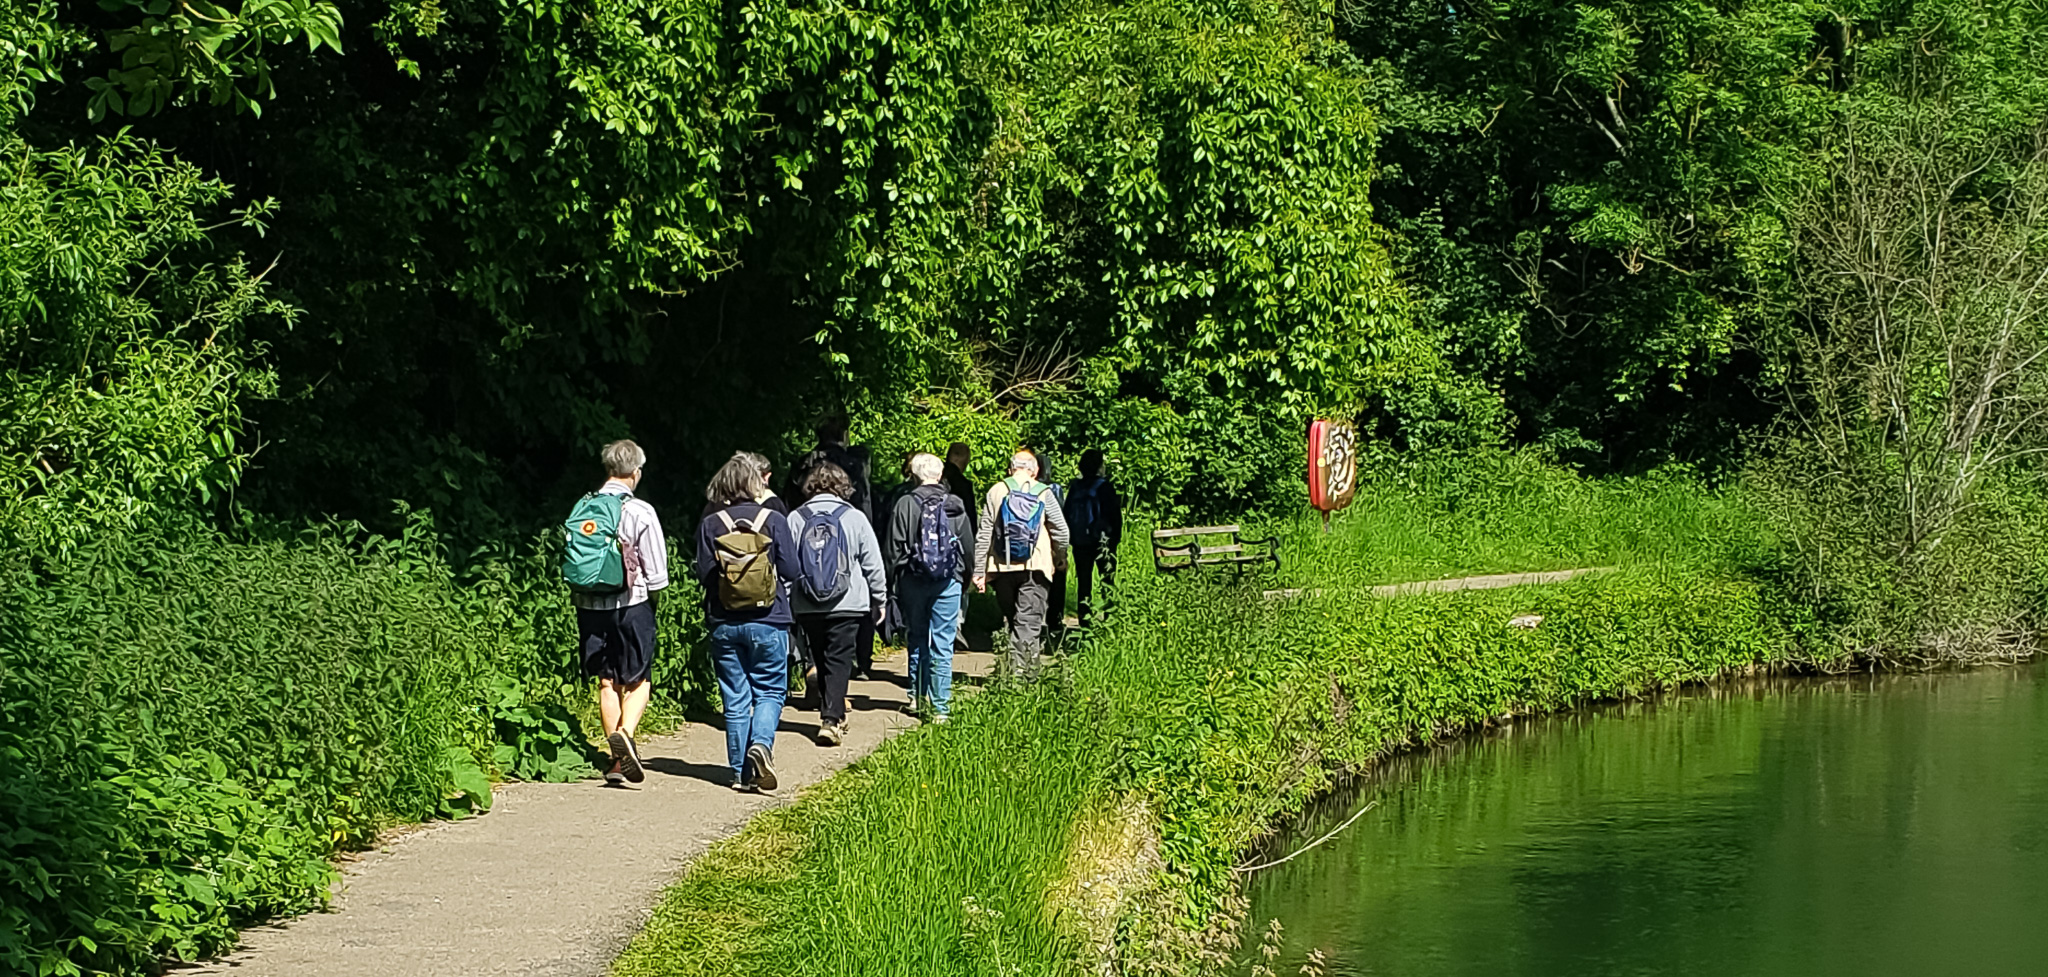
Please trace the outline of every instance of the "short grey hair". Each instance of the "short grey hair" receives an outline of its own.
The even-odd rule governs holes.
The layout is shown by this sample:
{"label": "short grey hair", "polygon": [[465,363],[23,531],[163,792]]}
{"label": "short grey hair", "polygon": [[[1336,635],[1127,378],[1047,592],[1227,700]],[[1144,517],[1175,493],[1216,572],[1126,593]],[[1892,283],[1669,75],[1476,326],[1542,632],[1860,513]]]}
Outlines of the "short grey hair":
{"label": "short grey hair", "polygon": [[608,475],[615,478],[628,478],[646,464],[646,454],[634,441],[621,439],[607,444],[602,449],[601,456]]}
{"label": "short grey hair", "polygon": [[923,484],[939,483],[943,477],[943,462],[935,455],[928,453],[917,453],[908,461],[909,473]]}
{"label": "short grey hair", "polygon": [[765,480],[773,470],[770,460],[764,455],[754,452],[739,452],[755,465]]}
{"label": "short grey hair", "polygon": [[751,452],[742,451],[735,454],[719,468],[708,484],[706,492],[707,500],[715,504],[752,503],[767,487]]}
{"label": "short grey hair", "polygon": [[1027,450],[1019,450],[1013,454],[1010,460],[1009,470],[1013,473],[1028,469],[1035,476],[1039,471],[1039,463],[1034,454]]}

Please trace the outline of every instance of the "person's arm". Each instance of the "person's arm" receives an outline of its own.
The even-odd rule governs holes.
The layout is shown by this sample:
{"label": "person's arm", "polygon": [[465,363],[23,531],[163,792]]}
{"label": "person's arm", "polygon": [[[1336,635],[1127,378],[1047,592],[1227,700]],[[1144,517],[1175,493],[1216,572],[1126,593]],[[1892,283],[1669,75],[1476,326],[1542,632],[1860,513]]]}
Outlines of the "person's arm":
{"label": "person's arm", "polygon": [[885,557],[890,573],[899,575],[914,549],[918,531],[916,511],[919,504],[915,498],[907,493],[897,498],[890,511],[890,529],[885,544]]}
{"label": "person's arm", "polygon": [[651,506],[646,506],[645,517],[635,541],[642,581],[647,591],[652,594],[665,588],[670,584],[666,540],[658,516]]}
{"label": "person's arm", "polygon": [[[798,561],[797,552],[789,521],[782,518],[767,518],[766,532],[774,543],[776,569],[783,584],[788,585],[800,579],[802,571]],[[798,513],[793,509],[792,518]]]}
{"label": "person's arm", "polygon": [[887,578],[879,544],[870,522],[864,517],[849,520],[852,529],[853,557],[860,567],[868,586],[871,610],[878,614],[886,604],[888,591]]}
{"label": "person's arm", "polygon": [[[963,506],[963,512],[956,516],[948,512],[948,518],[953,521],[953,527],[957,543],[964,548],[969,546],[973,539],[973,524],[969,519]],[[973,553],[963,553],[959,569],[958,576],[964,592],[977,570],[972,561]]]}
{"label": "person's arm", "polygon": [[1055,568],[1065,566],[1067,559],[1067,551],[1071,542],[1071,536],[1058,495],[1049,487],[1040,495],[1045,507],[1045,520],[1051,540],[1053,561]]}
{"label": "person's arm", "polygon": [[973,579],[978,589],[984,589],[987,576],[987,561],[992,553],[994,520],[993,515],[996,504],[996,487],[992,486],[984,503],[975,537],[973,553],[966,554],[973,568]]}
{"label": "person's arm", "polygon": [[717,521],[714,515],[700,520],[697,535],[697,545],[693,563],[696,578],[708,584],[715,572],[717,564],[715,553],[715,537],[713,526]]}

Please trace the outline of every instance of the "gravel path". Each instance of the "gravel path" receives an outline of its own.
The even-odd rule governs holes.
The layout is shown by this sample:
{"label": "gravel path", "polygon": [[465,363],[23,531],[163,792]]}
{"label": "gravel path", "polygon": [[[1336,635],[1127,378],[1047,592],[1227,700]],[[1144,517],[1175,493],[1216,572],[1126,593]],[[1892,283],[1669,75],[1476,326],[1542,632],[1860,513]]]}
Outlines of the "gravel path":
{"label": "gravel path", "polygon": [[[774,796],[738,794],[725,785],[724,733],[701,723],[640,744],[649,777],[636,789],[607,789],[595,780],[572,784],[510,784],[500,787],[490,814],[461,822],[438,822],[401,835],[346,865],[332,910],[244,931],[242,948],[225,959],[172,970],[173,974],[254,977],[445,977],[450,974],[597,977],[643,926],[659,893],[710,843],[737,830],[754,813],[790,801],[798,791],[865,755],[915,721],[899,712],[905,692],[892,681],[854,682],[851,691],[851,737],[837,749],[813,745],[816,712],[786,711],[774,754],[781,788]],[[968,653],[955,657],[960,678],[987,672],[988,655]],[[878,662],[877,671],[892,677],[904,667],[901,655]]]}

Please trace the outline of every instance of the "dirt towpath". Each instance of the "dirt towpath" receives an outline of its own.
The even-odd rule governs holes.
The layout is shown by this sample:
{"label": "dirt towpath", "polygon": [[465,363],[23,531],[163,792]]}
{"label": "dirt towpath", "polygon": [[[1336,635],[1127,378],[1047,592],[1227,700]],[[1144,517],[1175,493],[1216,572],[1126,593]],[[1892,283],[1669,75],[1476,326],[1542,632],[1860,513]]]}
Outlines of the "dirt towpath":
{"label": "dirt towpath", "polygon": [[[453,974],[599,977],[645,922],[658,895],[693,857],[764,809],[789,802],[801,790],[865,755],[916,721],[899,712],[906,694],[891,680],[852,684],[849,741],[836,749],[815,746],[816,712],[787,710],[775,747],[780,788],[774,795],[742,795],[726,786],[724,734],[720,728],[694,723],[674,735],[650,738],[640,746],[649,776],[637,789],[609,789],[594,781],[569,784],[508,784],[499,789],[491,813],[465,821],[436,823],[400,836],[345,866],[332,911],[244,931],[242,948],[227,958],[171,972],[246,977],[437,977]],[[968,653],[955,657],[959,678],[986,673],[988,655]],[[878,678],[901,672],[901,653],[877,663]]]}

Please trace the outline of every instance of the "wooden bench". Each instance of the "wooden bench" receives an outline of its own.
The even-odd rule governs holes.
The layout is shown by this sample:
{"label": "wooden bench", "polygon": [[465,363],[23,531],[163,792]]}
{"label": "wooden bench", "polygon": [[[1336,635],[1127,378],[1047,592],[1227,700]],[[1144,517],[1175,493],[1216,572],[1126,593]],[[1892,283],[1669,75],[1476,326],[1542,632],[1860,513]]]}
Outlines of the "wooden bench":
{"label": "wooden bench", "polygon": [[[1228,566],[1240,570],[1260,564],[1269,564],[1277,571],[1280,566],[1276,538],[1241,538],[1241,527],[1236,524],[1153,530],[1152,545],[1156,569],[1163,572],[1176,572],[1202,566]],[[1210,545],[1207,538],[1218,538],[1224,541]]]}

